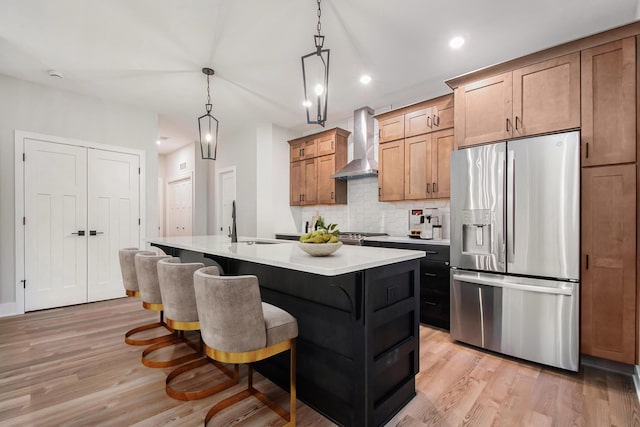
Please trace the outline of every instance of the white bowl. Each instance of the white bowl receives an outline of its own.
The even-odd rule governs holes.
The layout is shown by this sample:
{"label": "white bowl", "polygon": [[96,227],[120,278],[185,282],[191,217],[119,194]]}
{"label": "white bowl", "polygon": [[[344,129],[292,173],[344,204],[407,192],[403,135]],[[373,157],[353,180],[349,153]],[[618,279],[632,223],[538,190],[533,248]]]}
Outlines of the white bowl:
{"label": "white bowl", "polygon": [[299,247],[304,251],[310,255],[318,257],[330,255],[339,249],[343,244],[342,242],[332,243],[306,243],[298,242]]}

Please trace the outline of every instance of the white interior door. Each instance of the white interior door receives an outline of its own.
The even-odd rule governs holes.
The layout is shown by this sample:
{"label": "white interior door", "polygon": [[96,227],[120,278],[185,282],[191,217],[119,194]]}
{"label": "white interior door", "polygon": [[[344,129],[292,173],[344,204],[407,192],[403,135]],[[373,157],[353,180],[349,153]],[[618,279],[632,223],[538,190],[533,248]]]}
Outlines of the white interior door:
{"label": "white interior door", "polygon": [[76,304],[87,301],[87,157],[86,148],[33,140],[25,139],[25,221],[25,311]]}
{"label": "white interior door", "polygon": [[139,159],[137,155],[94,149],[88,149],[88,163],[89,167],[88,184],[88,301],[94,301],[122,297],[124,290],[120,270],[118,254],[119,249],[127,247],[137,247],[139,239]]}
{"label": "white interior door", "polygon": [[236,179],[235,168],[231,168],[231,169],[220,171],[218,175],[219,188],[218,197],[218,221],[220,234],[230,234],[232,223],[232,203],[236,198]]}
{"label": "white interior door", "polygon": [[170,181],[168,185],[168,219],[167,234],[170,236],[190,236],[192,233],[192,180],[190,176],[181,179]]}

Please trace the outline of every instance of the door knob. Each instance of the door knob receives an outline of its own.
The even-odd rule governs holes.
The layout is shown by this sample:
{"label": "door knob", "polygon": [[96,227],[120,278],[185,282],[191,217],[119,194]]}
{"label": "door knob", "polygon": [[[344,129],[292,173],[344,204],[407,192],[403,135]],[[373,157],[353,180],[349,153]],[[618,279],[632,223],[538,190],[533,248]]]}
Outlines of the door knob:
{"label": "door knob", "polygon": [[90,230],[89,233],[90,236],[94,236],[104,234],[103,232],[98,232],[95,230]]}
{"label": "door knob", "polygon": [[74,235],[83,236],[85,235],[85,231],[84,230],[80,230],[77,232],[73,232],[70,234]]}

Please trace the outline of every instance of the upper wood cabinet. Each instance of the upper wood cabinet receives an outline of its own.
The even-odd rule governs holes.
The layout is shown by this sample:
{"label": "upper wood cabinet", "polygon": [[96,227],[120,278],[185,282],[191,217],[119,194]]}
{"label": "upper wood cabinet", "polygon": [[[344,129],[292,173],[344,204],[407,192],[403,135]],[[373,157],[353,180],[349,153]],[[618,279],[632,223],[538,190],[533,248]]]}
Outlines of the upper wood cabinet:
{"label": "upper wood cabinet", "polygon": [[399,139],[404,138],[405,130],[405,121],[403,113],[398,115],[378,120],[379,138],[379,143],[382,143]]}
{"label": "upper wood cabinet", "polygon": [[432,154],[432,175],[431,198],[450,198],[450,156],[454,146],[454,130],[452,128],[436,132],[431,134]]}
{"label": "upper wood cabinet", "polygon": [[459,87],[455,91],[455,125],[456,145],[460,147],[518,137],[545,133],[580,127],[580,53],[574,53],[518,69]]}
{"label": "upper wood cabinet", "polygon": [[290,206],[324,204],[347,204],[347,182],[343,180],[336,180],[330,176],[347,164],[347,143],[350,132],[339,128],[336,128],[289,141],[290,147]]}
{"label": "upper wood cabinet", "polygon": [[[446,95],[441,97],[377,115],[380,132],[378,182],[379,180],[379,200],[383,201],[424,199],[449,197],[449,159],[453,144],[454,106],[453,95]],[[394,145],[389,145],[391,137]],[[405,120],[402,125],[400,119]],[[381,129],[388,129],[384,133]]]}
{"label": "upper wood cabinet", "polygon": [[378,160],[379,172],[378,176],[379,196],[379,201],[396,201],[404,199],[404,159],[405,155],[404,148],[404,139],[399,140],[379,145],[379,153]]}
{"label": "upper wood cabinet", "polygon": [[512,73],[510,72],[466,85],[455,90],[454,94],[455,100],[455,122],[454,126],[457,146],[462,147],[492,141],[504,140],[511,136],[511,130],[509,124],[512,112]]}
{"label": "upper wood cabinet", "polygon": [[582,93],[582,165],[587,166],[636,162],[636,40],[634,36],[586,50],[581,53]]}
{"label": "upper wood cabinet", "polygon": [[582,273],[581,296],[582,303],[581,324],[581,351],[586,354],[630,364],[636,364],[636,180],[636,164],[582,168]]}
{"label": "upper wood cabinet", "polygon": [[335,152],[335,133],[331,133],[320,137],[315,140],[317,145],[317,155],[322,156],[336,153]]}
{"label": "upper wood cabinet", "polygon": [[405,156],[404,179],[405,190],[404,199],[450,198],[450,155],[453,149],[453,129],[446,130],[404,139]]}
{"label": "upper wood cabinet", "polygon": [[298,206],[303,205],[312,205],[317,203],[317,182],[318,158],[291,162],[290,165],[290,205]]}

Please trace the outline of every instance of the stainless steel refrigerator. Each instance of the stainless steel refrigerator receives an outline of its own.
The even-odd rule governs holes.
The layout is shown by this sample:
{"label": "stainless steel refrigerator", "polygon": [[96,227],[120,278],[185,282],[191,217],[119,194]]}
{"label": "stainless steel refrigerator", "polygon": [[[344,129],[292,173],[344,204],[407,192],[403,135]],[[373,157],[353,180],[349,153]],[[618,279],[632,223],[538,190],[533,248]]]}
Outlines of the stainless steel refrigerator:
{"label": "stainless steel refrigerator", "polygon": [[451,336],[457,340],[505,354],[574,371],[579,368],[579,232],[580,195],[579,136],[578,131],[503,142],[454,151],[451,158]]}

